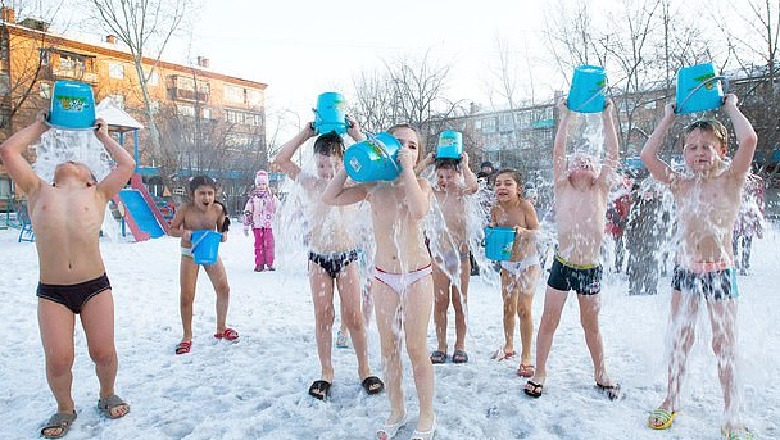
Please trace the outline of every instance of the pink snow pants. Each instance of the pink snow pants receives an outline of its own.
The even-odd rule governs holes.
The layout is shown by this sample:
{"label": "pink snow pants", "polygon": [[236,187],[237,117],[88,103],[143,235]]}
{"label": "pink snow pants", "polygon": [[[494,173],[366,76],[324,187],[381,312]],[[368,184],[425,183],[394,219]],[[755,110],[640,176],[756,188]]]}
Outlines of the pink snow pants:
{"label": "pink snow pants", "polygon": [[274,257],[274,250],[275,244],[272,229],[270,228],[253,228],[255,240],[254,242],[255,252],[255,266],[261,268],[265,265],[268,267],[273,267]]}

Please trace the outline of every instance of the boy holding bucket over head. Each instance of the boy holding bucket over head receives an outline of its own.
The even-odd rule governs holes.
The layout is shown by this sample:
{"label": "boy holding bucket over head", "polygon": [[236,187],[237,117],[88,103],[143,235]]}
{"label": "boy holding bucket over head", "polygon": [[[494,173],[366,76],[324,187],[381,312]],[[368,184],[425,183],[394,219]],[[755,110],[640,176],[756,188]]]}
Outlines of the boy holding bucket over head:
{"label": "boy holding bucket over head", "polygon": [[465,349],[465,339],[467,331],[466,309],[471,270],[467,217],[468,208],[465,196],[475,194],[479,189],[476,176],[470,168],[468,154],[463,152],[460,160],[444,158],[436,159],[433,152],[420,164],[426,166],[435,164],[436,185],[433,192],[441,212],[443,221],[437,223],[438,230],[427,230],[431,240],[429,246],[432,256],[432,271],[434,290],[434,320],[437,338],[437,349],[430,354],[431,362],[435,364],[445,363],[447,355],[447,340],[446,336],[448,311],[451,299],[455,316],[456,339],[452,356],[452,363],[468,363],[468,355]]}
{"label": "boy holding bucket over head", "polygon": [[[192,328],[193,306],[200,264],[196,261],[199,246],[203,246],[203,250],[211,244],[209,236],[221,232],[221,242],[226,241],[229,222],[223,205],[215,200],[216,190],[216,182],[208,176],[196,176],[189,181],[190,200],[178,209],[171,222],[170,235],[174,237],[181,237],[180,281],[181,290],[180,306],[183,334],[181,341],[175,349],[176,354],[185,354],[190,352],[192,343]],[[230,296],[230,289],[225,269],[219,256],[212,264],[202,264],[217,294],[216,306],[217,324],[215,339],[237,342],[239,338],[238,332],[226,325],[227,314]]]}
{"label": "boy holding bucket over head", "polygon": [[422,154],[422,147],[417,131],[408,124],[392,126],[388,131],[401,144],[396,157],[402,171],[393,182],[351,184],[347,186],[347,171],[342,167],[324,191],[323,200],[332,205],[349,205],[365,200],[370,201],[376,244],[375,264],[375,279],[371,286],[375,306],[376,320],[381,340],[381,346],[391,412],[384,426],[376,433],[380,440],[392,438],[407,421],[402,385],[401,338],[403,333],[411,363],[419,401],[420,415],[412,439],[427,440],[432,439],[435,431],[435,417],[432,405],[434,382],[433,368],[427,350],[426,335],[433,304],[433,287],[431,261],[423,236],[423,222],[430,205],[431,188],[427,181],[415,175],[414,166]]}
{"label": "boy holding bucket over head", "polygon": [[689,173],[684,174],[674,171],[656,156],[675,117],[675,105],[667,104],[664,116],[647,142],[641,154],[641,159],[655,179],[669,187],[678,210],[677,215],[680,230],[676,265],[672,282],[672,294],[669,327],[672,343],[666,397],[662,404],[649,415],[648,424],[652,429],[666,429],[671,425],[679,408],[679,395],[687,357],[695,339],[694,332],[699,306],[705,303],[709,311],[712,325],[712,346],[717,359],[718,373],[723,391],[725,406],[723,431],[727,439],[748,439],[753,437],[739,421],[739,393],[736,376],[736,347],[737,291],[734,256],[731,244],[734,223],[739,210],[742,192],[757,144],[757,136],[750,123],[736,106],[737,96],[725,95],[723,108],[733,124],[739,147],[730,163],[724,161],[728,145],[728,132],[722,124],[713,120],[699,120],[688,126],[684,140],[683,155]]}
{"label": "boy holding bucket over head", "polygon": [[[358,360],[358,375],[366,394],[373,395],[380,393],[384,388],[383,382],[371,373],[368,357],[366,322],[361,312],[361,285],[359,274],[357,245],[353,232],[357,210],[352,207],[333,207],[323,202],[323,192],[338,168],[342,167],[344,144],[342,137],[334,132],[321,135],[314,141],[314,152],[316,163],[316,175],[303,171],[292,159],[296,151],[308,140],[317,135],[311,124],[306,124],[305,128],[291,140],[284,144],[274,160],[274,165],[300,184],[308,197],[307,216],[310,223],[309,279],[315,315],[317,349],[321,368],[321,378],[313,382],[308,391],[309,395],[320,400],[326,400],[329,396],[335,372],[332,363],[332,329],[335,319],[334,294],[337,287],[341,301],[341,319],[349,330]],[[348,116],[349,136],[358,141],[364,138],[356,122]]]}
{"label": "boy holding bucket over head", "polygon": [[522,196],[523,186],[520,173],[512,169],[503,169],[496,174],[494,191],[496,202],[490,213],[491,226],[507,227],[516,230],[510,260],[500,262],[503,305],[503,322],[505,341],[504,346],[498,350],[494,357],[499,360],[510,358],[514,356],[513,341],[516,315],[519,319],[522,349],[517,374],[522,377],[532,377],[535,369],[531,363],[531,345],[533,333],[532,302],[537,282],[541,273],[538,250],[536,242],[540,225],[533,205]]}
{"label": "boy holding bucket over head", "polygon": [[98,118],[96,136],[118,165],[101,181],[97,182],[90,169],[83,163],[69,162],[60,164],[55,168],[53,186],[38,177],[21,154],[49,128],[44,121],[46,116],[42,112],[34,123],[14,134],[0,146],[0,157],[18,189],[27,194],[29,215],[35,235],[40,271],[40,281],[37,288],[38,304],[38,322],[45,355],[47,381],[57,403],[57,410],[40,432],[45,438],[58,438],[66,435],[77,415],[71,393],[74,352],[73,330],[76,314],[80,314],[90,355],[95,365],[100,386],[99,411],[111,419],[124,417],[131,408],[113,393],[118,364],[114,341],[114,310],[112,288],[106,275],[98,240],[107,202],[116,195],[132,175],[135,165],[131,156],[109,136],[106,122]]}
{"label": "boy holding bucket over head", "polygon": [[557,225],[558,246],[548,280],[543,312],[538,330],[536,353],[537,368],[532,379],[527,382],[524,392],[531,397],[541,397],[547,374],[547,361],[553,340],[569,291],[575,290],[579,302],[581,323],[594,368],[594,379],[599,390],[604,391],[611,400],[619,397],[620,386],[611,381],[606,370],[603,345],[599,327],[600,295],[602,267],[599,263],[600,248],[604,238],[608,191],[618,163],[618,142],[613,119],[613,103],[607,99],[602,114],[606,153],[605,161],[598,172],[594,157],[580,152],[567,161],[566,144],[571,113],[564,98],[557,103],[561,118],[554,142],[553,155],[553,185],[555,218]]}

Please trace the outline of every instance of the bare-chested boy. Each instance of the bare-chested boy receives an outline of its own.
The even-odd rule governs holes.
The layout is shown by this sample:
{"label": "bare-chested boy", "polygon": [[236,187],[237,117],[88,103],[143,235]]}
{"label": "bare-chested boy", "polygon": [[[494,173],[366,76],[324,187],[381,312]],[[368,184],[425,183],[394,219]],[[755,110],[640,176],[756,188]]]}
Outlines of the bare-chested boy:
{"label": "bare-chested boy", "polygon": [[[320,135],[314,143],[316,175],[302,171],[292,160],[293,155],[308,140],[318,134],[308,123],[301,132],[283,146],[274,161],[274,165],[301,185],[308,197],[308,204],[305,208],[310,227],[309,278],[315,316],[317,349],[321,366],[321,378],[313,382],[308,391],[311,396],[321,400],[328,398],[335,374],[332,363],[332,329],[335,318],[334,292],[337,287],[341,301],[341,320],[349,330],[358,360],[358,372],[361,383],[367,394],[373,395],[383,391],[384,385],[379,378],[371,374],[368,357],[366,322],[361,312],[361,286],[358,263],[358,249],[353,228],[358,210],[354,207],[333,207],[323,202],[322,194],[338,168],[342,168],[344,146],[342,137],[334,132]],[[357,142],[365,137],[353,119],[348,117],[350,125],[348,134]]]}
{"label": "bare-chested boy", "polygon": [[[200,264],[195,262],[192,253],[192,232],[197,231],[220,231],[222,235],[221,241],[226,241],[229,222],[223,205],[215,200],[216,190],[216,182],[208,176],[195,176],[189,183],[190,201],[179,207],[171,223],[170,236],[181,237],[180,278],[180,309],[183,332],[182,340],[175,348],[175,354],[185,354],[190,352],[192,344],[192,327],[193,307]],[[238,332],[226,325],[230,294],[227,276],[222,260],[218,258],[216,263],[203,266],[216,292],[216,315],[217,319],[215,339],[236,342],[240,339]]]}
{"label": "bare-chested boy", "polygon": [[400,334],[404,334],[408,355],[410,359],[419,401],[420,416],[411,440],[430,440],[435,434],[435,417],[432,405],[434,386],[433,368],[428,355],[426,339],[433,301],[433,284],[431,276],[431,260],[426,248],[423,233],[423,222],[430,205],[431,188],[427,180],[417,177],[414,171],[415,162],[419,161],[418,151],[422,146],[417,132],[408,124],[392,126],[388,131],[403,145],[397,154],[402,171],[394,182],[369,183],[346,185],[347,173],[342,167],[323,193],[323,201],[335,205],[350,205],[366,199],[370,202],[376,243],[375,280],[371,286],[375,307],[376,320],[381,340],[381,346],[391,412],[384,426],[377,431],[377,439],[384,440],[391,439],[406,422],[407,418],[404,402]]}
{"label": "bare-chested boy", "polygon": [[554,201],[558,240],[558,247],[549,276],[543,312],[538,332],[536,353],[537,367],[534,377],[526,383],[525,393],[533,397],[541,396],[547,373],[546,365],[555,332],[569,291],[574,290],[579,301],[581,322],[594,367],[594,378],[599,389],[605,391],[610,399],[618,398],[620,387],[612,382],[606,371],[602,339],[599,328],[600,290],[602,268],[599,262],[599,251],[604,237],[608,190],[618,162],[618,141],[614,125],[611,100],[607,101],[602,117],[606,150],[605,160],[599,172],[594,158],[584,154],[577,154],[568,162],[566,156],[566,143],[571,112],[567,107],[565,100],[561,99],[558,104],[561,118],[554,142],[553,155]]}
{"label": "bare-chested boy", "polygon": [[730,164],[724,161],[728,145],[728,132],[722,124],[713,120],[701,120],[689,125],[686,131],[683,155],[688,170],[686,174],[675,172],[657,157],[659,149],[674,119],[674,104],[666,105],[664,116],[647,142],[640,157],[655,179],[669,186],[676,204],[680,240],[677,252],[677,266],[674,271],[670,323],[672,341],[666,398],[659,408],[651,412],[648,423],[652,429],[665,429],[670,427],[679,409],[679,394],[688,354],[693,344],[696,319],[699,306],[704,302],[710,313],[712,328],[712,346],[716,356],[719,376],[724,395],[725,406],[723,431],[727,439],[751,439],[751,435],[739,420],[739,392],[735,374],[736,345],[737,291],[732,244],[733,227],[740,205],[742,192],[757,144],[757,136],[750,123],[738,109],[736,95],[726,95],[723,109],[732,121],[739,146]]}
{"label": "bare-chested boy", "polygon": [[502,227],[515,228],[516,234],[510,259],[501,263],[501,273],[503,308],[503,322],[505,341],[504,346],[498,350],[494,357],[500,360],[514,357],[513,342],[516,315],[519,319],[522,349],[520,363],[516,373],[522,377],[532,377],[535,372],[531,360],[531,346],[533,329],[532,310],[532,301],[541,272],[536,240],[540,226],[533,205],[522,197],[523,185],[520,174],[512,169],[502,169],[495,176],[495,194],[496,204],[491,210],[491,225]]}
{"label": "bare-chested boy", "polygon": [[442,215],[443,224],[437,224],[438,230],[428,230],[432,260],[434,291],[434,320],[437,338],[437,349],[433,351],[430,357],[432,363],[436,364],[445,363],[447,356],[447,339],[446,335],[448,311],[451,299],[454,310],[456,338],[452,356],[452,363],[468,363],[468,355],[465,349],[465,339],[467,331],[466,309],[471,271],[468,230],[468,208],[465,196],[475,194],[479,188],[476,176],[469,168],[469,159],[467,153],[463,153],[460,163],[451,159],[435,159],[435,154],[431,152],[421,164],[428,166],[435,163],[436,186],[432,189]]}
{"label": "bare-chested boy", "polygon": [[118,165],[99,183],[88,167],[82,163],[70,162],[56,165],[53,186],[39,178],[21,154],[48,129],[42,113],[34,123],[18,132],[0,146],[0,157],[17,187],[27,195],[29,213],[36,240],[40,271],[40,279],[37,290],[39,327],[45,355],[47,381],[57,403],[57,410],[40,433],[47,438],[59,438],[67,433],[77,416],[71,394],[74,353],[73,329],[76,314],[80,314],[91,358],[95,364],[100,386],[99,410],[109,418],[121,418],[131,410],[113,391],[118,367],[118,361],[114,343],[114,311],[111,285],[107,277],[99,246],[99,234],[108,200],[115,196],[132,175],[136,163],[129,154],[109,136],[106,122],[98,118],[96,136]]}

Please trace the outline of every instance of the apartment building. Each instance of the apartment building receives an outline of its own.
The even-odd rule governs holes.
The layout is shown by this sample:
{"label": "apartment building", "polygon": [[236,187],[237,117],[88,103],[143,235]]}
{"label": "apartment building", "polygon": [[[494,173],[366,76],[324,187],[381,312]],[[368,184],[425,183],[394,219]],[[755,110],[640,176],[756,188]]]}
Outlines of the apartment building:
{"label": "apartment building", "polygon": [[[161,151],[153,151],[146,129],[141,132],[139,169],[145,178],[157,184],[169,184],[176,189],[176,179],[183,180],[194,174],[209,174],[221,181],[223,188],[229,192],[232,185],[238,190],[257,168],[267,166],[265,92],[267,84],[218,73],[210,68],[208,59],[201,56],[193,66],[143,58],[143,74],[147,76],[150,104],[160,133]],[[53,83],[58,80],[80,80],[92,85],[97,103],[107,98],[146,126],[147,120],[144,102],[135,65],[128,51],[112,36],[106,36],[101,42],[89,43],[49,32],[47,23],[29,18],[16,22],[13,7],[2,7],[0,14],[0,141],[33,121],[38,111],[49,107]],[[11,191],[7,174],[0,163],[0,200]],[[132,151],[132,141],[126,136],[125,147]],[[35,161],[34,151],[30,151],[29,160]]]}

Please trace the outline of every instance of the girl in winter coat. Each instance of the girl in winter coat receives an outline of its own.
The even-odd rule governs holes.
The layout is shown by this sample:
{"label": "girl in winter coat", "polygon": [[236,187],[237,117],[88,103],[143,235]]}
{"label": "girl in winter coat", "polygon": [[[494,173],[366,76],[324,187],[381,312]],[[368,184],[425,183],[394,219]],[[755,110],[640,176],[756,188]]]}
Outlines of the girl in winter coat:
{"label": "girl in winter coat", "polygon": [[268,172],[259,170],[255,178],[255,186],[245,207],[244,226],[245,235],[249,235],[250,228],[254,231],[255,267],[254,272],[260,272],[264,270],[275,271],[274,263],[274,240],[272,226],[273,218],[279,205],[279,199],[270,191],[269,184]]}

